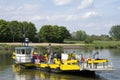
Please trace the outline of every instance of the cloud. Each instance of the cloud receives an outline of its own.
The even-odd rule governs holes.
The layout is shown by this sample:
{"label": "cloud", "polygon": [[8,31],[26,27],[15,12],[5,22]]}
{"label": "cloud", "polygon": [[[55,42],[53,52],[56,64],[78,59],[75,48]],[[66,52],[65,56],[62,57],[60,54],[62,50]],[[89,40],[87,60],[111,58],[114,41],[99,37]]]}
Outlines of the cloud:
{"label": "cloud", "polygon": [[33,21],[37,21],[44,20],[44,17],[39,15],[33,15],[35,16],[31,16],[31,20]]}
{"label": "cloud", "polygon": [[65,19],[66,15],[56,15],[50,16],[52,15],[48,15],[44,17],[46,20],[51,21],[57,21],[60,20],[58,21]]}
{"label": "cloud", "polygon": [[83,18],[87,18],[99,16],[97,12],[93,11],[91,11],[86,13],[81,17]]}
{"label": "cloud", "polygon": [[79,15],[66,14],[61,14],[63,15],[59,14],[58,14],[51,16],[49,15],[43,18],[49,21],[74,21],[80,19],[82,17],[78,14]]}
{"label": "cloud", "polygon": [[120,7],[117,7],[118,10],[120,10]]}
{"label": "cloud", "polygon": [[2,11],[6,12],[10,11],[8,12],[13,11],[20,11],[18,12],[25,11],[34,11],[40,9],[42,7],[40,5],[32,4],[24,4],[18,7],[12,6],[0,6],[0,10],[4,10]]}
{"label": "cloud", "polygon": [[92,6],[94,1],[95,0],[83,0],[79,6],[78,5],[78,9],[84,9]]}
{"label": "cloud", "polygon": [[41,6],[36,4],[23,4],[23,5],[17,8],[17,10],[24,11],[33,11],[37,10],[41,8]]}
{"label": "cloud", "polygon": [[[33,4],[24,4],[17,7],[13,6],[0,6],[0,10],[1,16],[6,17],[6,16],[11,19],[18,19],[18,20],[24,18],[22,19],[27,18],[30,17],[28,16],[38,15],[38,14],[41,9],[41,5]],[[35,18],[31,17],[34,19],[36,19],[34,18],[38,19],[38,16],[35,16]],[[27,20],[29,19],[25,19]],[[11,18],[11,16],[12,16],[12,17]],[[27,16],[28,17],[26,17],[26,16]],[[17,17],[18,17],[19,18],[17,18]],[[40,20],[40,17],[39,18]]]}
{"label": "cloud", "polygon": [[53,0],[53,3],[56,5],[60,5],[58,6],[65,5],[66,5],[72,2],[74,0]]}
{"label": "cloud", "polygon": [[16,7],[13,5],[0,6],[0,14],[1,12],[0,17],[2,19],[8,20],[12,20],[27,21],[36,21],[43,20],[43,19],[42,15],[39,15],[39,11],[42,10],[41,5],[35,4],[30,4],[26,3],[28,4],[24,4]]}
{"label": "cloud", "polygon": [[77,19],[77,16],[75,15],[69,15],[67,16],[66,17],[66,21],[72,21]]}
{"label": "cloud", "polygon": [[81,14],[62,14],[50,15],[42,16],[42,20],[44,17],[45,20],[50,21],[56,21],[54,22],[59,21],[69,21],[67,22],[71,21],[75,21],[82,20],[90,18],[102,16],[95,11],[90,11],[85,13],[83,14],[85,15]]}

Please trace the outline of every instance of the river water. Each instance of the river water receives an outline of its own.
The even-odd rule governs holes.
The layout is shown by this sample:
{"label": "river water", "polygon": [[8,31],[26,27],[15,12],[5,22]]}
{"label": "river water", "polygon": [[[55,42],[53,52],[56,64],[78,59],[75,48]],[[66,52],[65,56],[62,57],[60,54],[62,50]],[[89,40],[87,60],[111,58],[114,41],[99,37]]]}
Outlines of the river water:
{"label": "river water", "polygon": [[[11,54],[9,54],[13,52],[9,51],[0,51],[0,80],[120,80],[120,49],[104,49],[100,50],[78,50],[78,53],[82,53],[86,56],[91,56],[94,52],[98,51],[99,53],[99,57],[102,58],[106,58],[110,61],[111,61],[113,66],[114,66],[116,70],[115,71],[103,72],[96,72],[96,74],[93,78],[93,76],[90,77],[84,76],[77,74],[78,75],[74,74],[60,74],[50,73],[42,71],[36,70],[20,70],[20,68],[18,68],[14,67],[13,62],[12,64]],[[89,75],[88,73],[87,75]]]}

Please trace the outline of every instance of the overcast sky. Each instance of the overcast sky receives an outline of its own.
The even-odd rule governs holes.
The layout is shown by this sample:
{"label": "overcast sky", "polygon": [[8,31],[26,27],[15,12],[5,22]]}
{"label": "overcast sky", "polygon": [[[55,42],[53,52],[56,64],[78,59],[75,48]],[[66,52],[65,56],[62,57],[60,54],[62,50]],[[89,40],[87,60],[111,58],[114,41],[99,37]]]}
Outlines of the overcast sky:
{"label": "overcast sky", "polygon": [[0,0],[0,19],[3,19],[7,21],[17,20],[20,21],[26,21],[33,22],[38,30],[38,32],[42,25],[48,24],[53,25],[66,26],[69,31],[72,32],[79,30],[83,30],[88,34],[93,34],[98,35],[105,34],[109,34],[109,29],[110,31],[111,26],[118,24],[119,26],[120,22],[120,0]]}

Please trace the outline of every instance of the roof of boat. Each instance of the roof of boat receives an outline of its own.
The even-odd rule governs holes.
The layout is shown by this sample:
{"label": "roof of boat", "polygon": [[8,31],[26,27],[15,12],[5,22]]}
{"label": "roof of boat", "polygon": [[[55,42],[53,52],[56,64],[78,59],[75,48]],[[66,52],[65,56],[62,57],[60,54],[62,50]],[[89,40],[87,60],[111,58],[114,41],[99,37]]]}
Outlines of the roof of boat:
{"label": "roof of boat", "polygon": [[34,49],[31,47],[15,47],[15,49]]}

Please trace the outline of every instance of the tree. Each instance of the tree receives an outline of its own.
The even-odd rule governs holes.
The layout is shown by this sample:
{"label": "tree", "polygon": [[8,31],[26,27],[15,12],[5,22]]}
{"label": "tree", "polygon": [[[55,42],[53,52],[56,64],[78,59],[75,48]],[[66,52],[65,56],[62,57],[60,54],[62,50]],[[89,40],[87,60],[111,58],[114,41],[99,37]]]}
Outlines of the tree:
{"label": "tree", "polygon": [[23,42],[23,34],[26,34],[26,38],[27,37],[31,40],[29,41],[35,42],[36,40],[36,36],[35,38],[36,34],[36,30],[37,31],[33,23],[29,22],[19,22],[15,20],[16,21],[9,21],[9,22],[4,20],[0,20],[0,41],[3,42]]}
{"label": "tree", "polygon": [[59,37],[59,42],[64,42],[64,39],[69,39],[71,36],[70,32],[68,31],[66,27],[62,26],[60,26],[58,32],[60,39]]}
{"label": "tree", "polygon": [[21,27],[22,29],[22,24],[20,22],[16,21],[12,21],[7,24],[7,25],[9,28],[10,32],[10,36],[9,37],[10,41],[15,42],[21,42],[22,38],[22,31]]}
{"label": "tree", "polygon": [[92,43],[93,42],[93,38],[92,37],[88,35],[84,41],[86,43]]}
{"label": "tree", "polygon": [[52,26],[50,25],[45,25],[43,26],[42,26],[41,30],[40,28],[38,35],[39,33],[40,39],[43,43],[44,42],[51,42],[52,38],[51,39],[52,35]]}
{"label": "tree", "polygon": [[116,26],[112,26],[110,32],[109,32],[112,38],[117,39],[115,40],[120,40],[120,25],[114,25]]}
{"label": "tree", "polygon": [[53,25],[45,25],[43,26],[42,26],[41,30],[40,28],[38,35],[39,33],[40,39],[41,41],[46,42],[51,42],[60,43],[64,41],[64,39],[69,37],[70,35],[69,31],[65,28],[67,27],[61,26],[60,27],[56,25],[52,26]]}
{"label": "tree", "polygon": [[22,29],[21,29],[23,34],[23,38],[24,37],[30,38],[28,39],[33,42],[37,42],[38,40],[36,36],[37,34],[37,30],[34,24],[33,23],[24,21],[23,23],[22,21]]}
{"label": "tree", "polygon": [[110,39],[109,35],[107,35],[101,34],[100,36],[96,35],[91,35],[91,38],[94,40],[98,40],[105,41],[109,41]]}
{"label": "tree", "polygon": [[7,27],[8,22],[4,20],[0,20],[0,41],[3,42],[8,42],[9,40],[10,34],[10,30],[8,26]]}
{"label": "tree", "polygon": [[73,40],[77,40],[76,37],[76,32],[72,32],[71,35],[71,39]]}
{"label": "tree", "polygon": [[87,35],[85,31],[80,30],[72,33],[72,38],[75,40],[84,41],[85,40]]}

